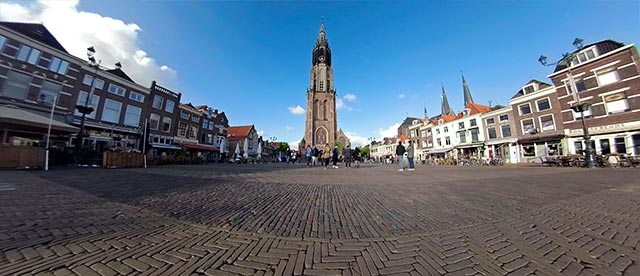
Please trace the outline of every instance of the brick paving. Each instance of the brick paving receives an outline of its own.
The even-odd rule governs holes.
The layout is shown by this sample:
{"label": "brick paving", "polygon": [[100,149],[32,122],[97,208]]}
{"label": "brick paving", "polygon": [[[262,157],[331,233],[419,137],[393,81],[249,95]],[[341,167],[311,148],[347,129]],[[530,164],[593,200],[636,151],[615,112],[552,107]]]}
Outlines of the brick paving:
{"label": "brick paving", "polygon": [[640,275],[640,170],[624,169],[523,168],[515,167],[419,167],[415,172],[398,172],[396,166],[371,166],[353,170],[292,167],[270,165],[232,165],[176,166],[121,170],[92,169],[39,172],[0,171],[0,275]]}

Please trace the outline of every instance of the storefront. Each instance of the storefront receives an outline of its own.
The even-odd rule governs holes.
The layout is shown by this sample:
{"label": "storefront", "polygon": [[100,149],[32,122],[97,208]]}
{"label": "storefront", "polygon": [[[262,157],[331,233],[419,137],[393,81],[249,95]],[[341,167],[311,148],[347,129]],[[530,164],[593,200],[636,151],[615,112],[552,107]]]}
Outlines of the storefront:
{"label": "storefront", "polygon": [[537,163],[541,162],[543,157],[566,155],[566,150],[563,144],[564,135],[553,135],[551,136],[539,136],[534,138],[522,139],[517,140],[519,144],[520,158],[519,162],[526,163]]}
{"label": "storefront", "polygon": [[475,142],[477,143],[465,144],[459,145],[455,147],[457,156],[457,159],[465,158],[469,157],[482,158],[484,154],[484,148],[485,150],[484,143],[482,142]]}
{"label": "storefront", "polygon": [[[640,121],[634,122],[606,125],[588,128],[591,139],[591,145],[597,155],[620,154],[636,156],[640,156]],[[582,129],[574,129],[567,132],[569,136],[567,143],[569,154],[582,154],[586,148],[583,136]]]}
{"label": "storefront", "polygon": [[509,138],[505,139],[493,139],[486,142],[486,146],[485,157],[489,159],[500,158],[506,163],[510,163],[514,164],[519,162],[519,154],[517,142],[517,138]]}
{"label": "storefront", "polygon": [[432,159],[440,159],[453,158],[452,152],[453,148],[443,148],[439,149],[427,150],[424,152]]}

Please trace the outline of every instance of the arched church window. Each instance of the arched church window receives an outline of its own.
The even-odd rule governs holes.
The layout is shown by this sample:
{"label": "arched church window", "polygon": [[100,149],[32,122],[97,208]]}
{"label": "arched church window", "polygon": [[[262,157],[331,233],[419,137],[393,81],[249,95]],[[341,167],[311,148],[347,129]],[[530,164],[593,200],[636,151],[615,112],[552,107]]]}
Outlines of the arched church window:
{"label": "arched church window", "polygon": [[323,119],[326,120],[327,120],[327,100],[324,100],[323,107]]}
{"label": "arched church window", "polygon": [[314,102],[313,111],[313,117],[317,119],[318,117],[319,119],[319,100],[316,99]]}

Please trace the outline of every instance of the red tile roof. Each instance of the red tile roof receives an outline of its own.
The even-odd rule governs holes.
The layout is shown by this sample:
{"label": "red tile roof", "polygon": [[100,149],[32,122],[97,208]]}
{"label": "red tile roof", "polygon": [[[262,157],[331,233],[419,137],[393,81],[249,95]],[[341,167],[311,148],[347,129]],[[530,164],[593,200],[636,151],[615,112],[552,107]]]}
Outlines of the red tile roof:
{"label": "red tile roof", "polygon": [[227,136],[229,140],[237,140],[246,138],[253,127],[253,125],[249,125],[247,126],[230,126],[227,130]]}
{"label": "red tile roof", "polygon": [[491,111],[491,108],[488,106],[478,104],[474,103],[470,103],[465,107],[467,108],[471,111],[469,115],[471,115],[479,113],[485,113]]}

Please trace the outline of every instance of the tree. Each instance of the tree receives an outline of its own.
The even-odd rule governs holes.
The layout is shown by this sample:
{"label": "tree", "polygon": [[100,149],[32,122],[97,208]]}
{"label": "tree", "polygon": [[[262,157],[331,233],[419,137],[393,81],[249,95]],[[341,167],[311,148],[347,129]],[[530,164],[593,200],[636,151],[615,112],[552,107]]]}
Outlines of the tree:
{"label": "tree", "polygon": [[360,151],[361,155],[364,156],[369,156],[370,154],[370,149],[369,145],[367,145],[363,147]]}
{"label": "tree", "polygon": [[281,142],[277,149],[277,151],[282,152],[286,152],[287,149],[289,149],[289,144],[286,142]]}

